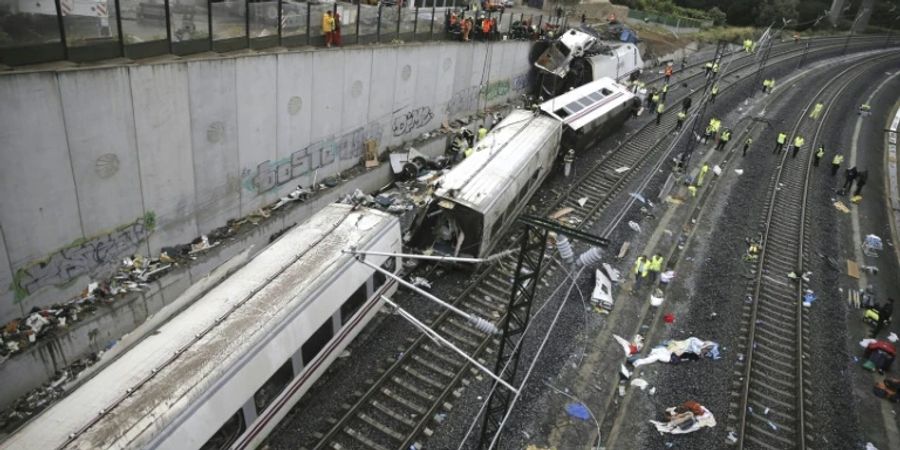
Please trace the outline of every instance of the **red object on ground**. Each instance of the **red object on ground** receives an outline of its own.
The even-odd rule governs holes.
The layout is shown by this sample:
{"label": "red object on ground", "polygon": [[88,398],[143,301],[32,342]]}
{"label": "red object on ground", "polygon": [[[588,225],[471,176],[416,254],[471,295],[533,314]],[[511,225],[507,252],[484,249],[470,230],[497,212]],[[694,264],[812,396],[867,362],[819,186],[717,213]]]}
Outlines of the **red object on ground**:
{"label": "red object on ground", "polygon": [[868,353],[872,351],[880,349],[893,356],[896,356],[896,351],[895,346],[891,343],[887,341],[881,340],[877,340],[869,344],[866,349]]}
{"label": "red object on ground", "polygon": [[675,318],[674,314],[670,313],[666,313],[668,314],[665,314],[664,319],[665,323],[670,324],[674,323],[675,322]]}

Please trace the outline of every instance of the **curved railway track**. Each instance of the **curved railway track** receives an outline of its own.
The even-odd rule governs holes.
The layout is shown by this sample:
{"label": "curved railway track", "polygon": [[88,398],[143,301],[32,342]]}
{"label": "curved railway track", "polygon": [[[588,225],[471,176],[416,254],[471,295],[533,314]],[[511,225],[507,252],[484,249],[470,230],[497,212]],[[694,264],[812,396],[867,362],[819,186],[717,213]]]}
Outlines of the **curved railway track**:
{"label": "curved railway track", "polygon": [[[345,412],[315,444],[314,449],[339,449],[358,448],[382,450],[407,450],[423,435],[431,435],[429,425],[439,411],[452,409],[452,397],[460,395],[461,387],[472,369],[468,363],[456,354],[435,344],[425,334],[419,334],[399,356],[390,360],[390,365],[366,391],[355,393],[356,398],[352,405],[345,405]],[[541,208],[543,215],[559,207],[571,207],[575,211],[569,216],[579,218],[578,228],[592,225],[602,211],[641,170],[649,161],[657,161],[657,167],[664,162],[675,121],[674,107],[670,109],[659,127],[652,121],[647,122],[615,149],[607,153],[569,188],[559,200]],[[514,275],[516,254],[501,259],[498,263],[479,274],[453,302],[458,307],[502,324]],[[499,341],[444,311],[429,323],[432,328],[475,359],[491,359]],[[747,78],[743,72],[755,73],[757,63],[755,59],[720,76],[720,94],[725,92]],[[700,97],[705,81],[698,73],[677,79],[681,83],[688,83],[689,89],[678,89]],[[789,60],[797,48],[770,55],[770,66]],[[829,42],[810,49],[810,52],[821,52],[840,47]],[[670,92],[670,104],[679,104],[683,97],[677,98]],[[854,46],[872,45],[867,41],[855,41]],[[589,201],[582,206],[577,199],[588,197]],[[631,169],[621,173],[615,169],[626,166]],[[728,77],[734,80],[727,85]]]}
{"label": "curved railway track", "polygon": [[793,272],[800,276],[807,267],[805,249],[807,226],[807,197],[812,171],[813,151],[825,122],[825,116],[816,121],[810,120],[808,115],[817,102],[825,105],[824,115],[828,115],[835,99],[872,66],[897,55],[884,55],[851,64],[822,87],[803,110],[789,135],[789,144],[797,134],[809,139],[797,158],[793,158],[789,150],[782,152],[781,162],[769,186],[767,207],[762,222],[761,250],[744,309],[745,359],[734,383],[739,391],[739,403],[731,405],[740,409],[729,418],[737,421],[738,443],[740,448],[784,449],[789,448],[805,449],[811,446],[811,413],[808,408],[806,355],[808,347],[808,329],[805,310],[801,300],[808,283],[801,278],[792,280],[785,275]]}

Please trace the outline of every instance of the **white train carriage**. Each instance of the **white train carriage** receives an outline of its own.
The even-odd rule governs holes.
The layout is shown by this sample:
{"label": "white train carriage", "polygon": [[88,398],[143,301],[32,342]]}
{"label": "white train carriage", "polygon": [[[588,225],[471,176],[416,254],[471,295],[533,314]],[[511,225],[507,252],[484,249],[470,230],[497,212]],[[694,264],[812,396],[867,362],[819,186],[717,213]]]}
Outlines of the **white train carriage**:
{"label": "white train carriage", "polygon": [[[379,294],[391,295],[397,284],[341,252],[353,245],[362,250],[400,252],[401,236],[397,219],[382,212],[336,204],[328,206],[301,225],[288,232],[235,273],[73,391],[70,395],[31,420],[2,443],[3,449],[108,449],[143,448],[190,449],[252,448],[257,446],[380,308]],[[391,270],[401,266],[395,257],[369,257],[371,261]]]}
{"label": "white train carriage", "polygon": [[547,47],[534,63],[541,75],[539,87],[541,95],[550,97],[561,94],[572,88],[606,77],[621,81],[640,74],[644,64],[638,47],[631,43],[601,41],[596,37],[582,31],[573,29],[568,31],[550,44],[543,44]]}
{"label": "white train carriage", "polygon": [[439,180],[432,204],[413,244],[418,247],[433,246],[435,251],[445,254],[487,256],[492,249],[496,240],[519,213],[550,171],[558,152],[561,135],[561,122],[554,118],[524,110],[514,110],[490,131],[484,139],[477,143],[474,152]]}
{"label": "white train carriage", "polygon": [[569,149],[582,150],[591,148],[599,140],[607,136],[620,127],[640,101],[629,89],[610,78],[602,78],[574,89],[540,105],[541,110],[546,114],[555,118],[563,123],[563,135],[561,152]]}

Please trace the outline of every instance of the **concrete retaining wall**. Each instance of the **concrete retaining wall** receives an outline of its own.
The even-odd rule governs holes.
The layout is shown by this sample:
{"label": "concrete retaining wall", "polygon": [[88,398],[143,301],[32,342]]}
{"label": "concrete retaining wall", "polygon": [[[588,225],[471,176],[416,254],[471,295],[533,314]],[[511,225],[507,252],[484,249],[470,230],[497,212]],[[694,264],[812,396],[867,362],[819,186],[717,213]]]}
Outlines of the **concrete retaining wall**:
{"label": "concrete retaining wall", "polygon": [[0,226],[0,286],[4,287],[0,303],[0,324],[23,315],[33,307],[66,300],[83,290],[92,275],[115,266],[122,255],[138,252],[157,255],[161,247],[185,242],[273,201],[295,188],[359,165],[364,140],[375,139],[382,150],[438,127],[445,118],[470,113],[487,104],[501,103],[524,90],[529,42],[499,42],[490,44],[426,43],[325,51],[308,51],[68,71],[23,73],[0,76]]}

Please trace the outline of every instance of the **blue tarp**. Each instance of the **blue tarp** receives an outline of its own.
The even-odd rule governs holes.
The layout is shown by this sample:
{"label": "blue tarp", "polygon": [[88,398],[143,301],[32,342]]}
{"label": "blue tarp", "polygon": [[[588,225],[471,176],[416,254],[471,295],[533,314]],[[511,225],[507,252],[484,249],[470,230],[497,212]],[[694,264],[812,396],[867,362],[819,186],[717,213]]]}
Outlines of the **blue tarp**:
{"label": "blue tarp", "polygon": [[581,403],[570,403],[566,405],[566,410],[569,415],[575,418],[583,420],[587,420],[590,418],[590,414],[586,406]]}

